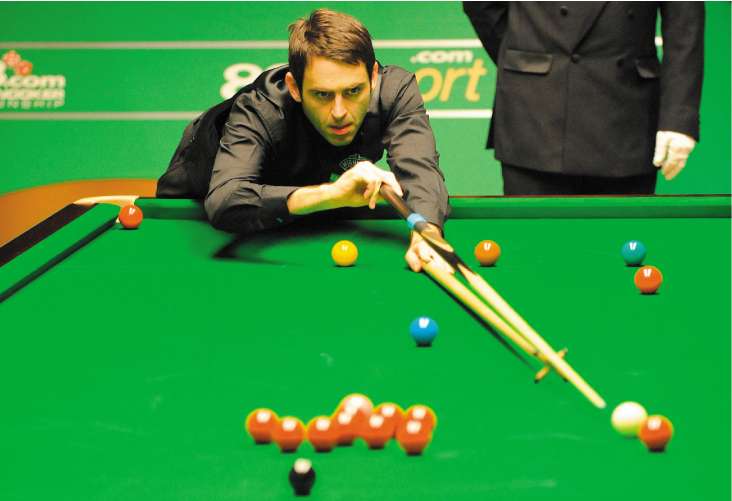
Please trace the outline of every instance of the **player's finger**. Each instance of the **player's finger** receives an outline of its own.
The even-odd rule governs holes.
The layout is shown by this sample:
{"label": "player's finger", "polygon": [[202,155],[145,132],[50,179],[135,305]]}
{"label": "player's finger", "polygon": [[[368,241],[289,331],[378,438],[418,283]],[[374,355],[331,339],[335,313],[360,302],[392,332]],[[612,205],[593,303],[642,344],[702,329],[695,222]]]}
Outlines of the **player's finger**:
{"label": "player's finger", "polygon": [[[360,182],[367,186],[364,192],[364,198],[368,199],[371,197],[375,183],[379,180],[379,176],[370,171],[367,169],[359,174],[360,178]],[[365,195],[368,194],[368,196]]]}
{"label": "player's finger", "polygon": [[373,179],[381,176],[382,169],[377,167],[369,161],[364,160],[356,164],[353,168],[358,174],[360,176],[364,179],[372,180]]}
{"label": "player's finger", "polygon": [[369,200],[372,194],[373,184],[374,183],[367,183],[362,195],[364,200]]}
{"label": "player's finger", "polygon": [[[431,259],[425,260],[431,262],[435,266],[436,266],[446,273],[454,274],[455,270],[441,257],[432,249],[430,248],[431,255]],[[425,241],[425,245],[429,246]]]}
{"label": "player's finger", "polygon": [[661,167],[666,157],[667,153],[668,145],[670,138],[665,134],[661,132],[657,132],[656,137],[656,141],[653,160],[653,164],[657,167]]}
{"label": "player's finger", "polygon": [[370,162],[364,161],[362,161],[357,163],[353,168],[352,166],[352,170],[357,173],[361,176],[363,177],[367,175],[368,174]]}
{"label": "player's finger", "polygon": [[453,274],[455,272],[448,263],[438,255],[436,251],[425,241],[422,241],[417,244],[417,251],[420,257],[420,260],[424,263],[429,262],[441,269],[447,273]]}
{"label": "player's finger", "polygon": [[369,204],[368,204],[370,209],[374,209],[379,198],[379,191],[381,187],[382,183],[381,179],[374,182],[373,187],[374,185],[373,191],[369,199]]}
{"label": "player's finger", "polygon": [[392,173],[387,171],[380,170],[379,175],[381,179],[383,184],[390,186],[394,192],[400,196],[403,196],[403,192],[396,179]]}
{"label": "player's finger", "polygon": [[416,247],[419,258],[424,261],[430,261],[434,259],[435,254],[434,250],[430,246],[430,245],[423,241],[417,243]]}
{"label": "player's finger", "polygon": [[416,253],[413,248],[410,247],[407,251],[405,255],[405,259],[408,265],[412,271],[417,272],[421,271],[422,266],[422,262]]}
{"label": "player's finger", "polygon": [[384,172],[384,182],[390,186],[400,197],[403,197],[403,192],[393,173],[389,172]]}

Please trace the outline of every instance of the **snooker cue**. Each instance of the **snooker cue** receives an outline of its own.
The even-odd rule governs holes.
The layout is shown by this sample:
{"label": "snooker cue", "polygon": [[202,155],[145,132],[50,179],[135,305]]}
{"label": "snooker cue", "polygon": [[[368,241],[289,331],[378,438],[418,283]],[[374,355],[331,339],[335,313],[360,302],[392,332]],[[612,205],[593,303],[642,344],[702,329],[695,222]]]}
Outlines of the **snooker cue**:
{"label": "snooker cue", "polygon": [[[551,367],[551,366],[547,364],[535,375],[535,382],[537,383],[543,379],[548,373]],[[558,356],[564,358],[569,349],[563,348],[557,352]]]}
{"label": "snooker cue", "polygon": [[451,266],[459,271],[491,307],[504,317],[508,322],[513,324],[516,330],[547,359],[548,363],[565,379],[570,382],[599,409],[606,406],[605,402],[595,390],[561,357],[554,351],[548,343],[525,322],[498,294],[484,279],[471,270],[448,243],[442,238],[437,239],[425,232],[427,222],[424,217],[410,210],[402,199],[389,186],[381,184],[380,191],[382,197],[390,203],[400,215],[406,219],[411,229],[415,231]]}
{"label": "snooker cue", "polygon": [[516,344],[527,354],[536,358],[546,365],[535,375],[535,382],[541,380],[548,372],[550,366],[546,358],[511,326],[487,305],[472,291],[455,277],[452,273],[444,269],[444,265],[432,261],[423,263],[423,267],[430,277],[452,294],[461,302],[485,321]]}
{"label": "snooker cue", "polygon": [[[545,340],[481,277],[463,264],[458,264],[460,271],[479,294],[510,323],[533,345],[544,354],[550,363],[558,373],[571,382],[590,400],[599,408],[604,408],[606,404],[596,391],[561,357],[557,354]],[[461,266],[465,266],[466,270],[460,269]]]}

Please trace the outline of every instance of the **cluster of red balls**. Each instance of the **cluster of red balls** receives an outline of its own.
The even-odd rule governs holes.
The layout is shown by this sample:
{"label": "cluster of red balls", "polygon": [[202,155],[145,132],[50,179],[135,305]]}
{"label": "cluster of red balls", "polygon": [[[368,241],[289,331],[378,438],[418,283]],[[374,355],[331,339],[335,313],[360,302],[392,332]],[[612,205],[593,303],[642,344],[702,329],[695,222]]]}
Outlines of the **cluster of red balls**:
{"label": "cluster of red balls", "polygon": [[329,452],[337,446],[345,446],[352,445],[356,439],[361,439],[372,449],[383,449],[389,440],[395,439],[404,451],[410,455],[421,454],[430,442],[437,420],[434,411],[425,405],[413,405],[405,411],[396,403],[383,403],[375,406],[367,396],[360,394],[350,394],[341,400],[333,414],[329,416],[324,415],[313,417],[306,426],[300,419],[291,416],[279,417],[272,409],[261,408],[253,410],[246,419],[246,430],[257,444],[276,443],[282,452],[295,452],[303,441],[309,441],[316,452]]}

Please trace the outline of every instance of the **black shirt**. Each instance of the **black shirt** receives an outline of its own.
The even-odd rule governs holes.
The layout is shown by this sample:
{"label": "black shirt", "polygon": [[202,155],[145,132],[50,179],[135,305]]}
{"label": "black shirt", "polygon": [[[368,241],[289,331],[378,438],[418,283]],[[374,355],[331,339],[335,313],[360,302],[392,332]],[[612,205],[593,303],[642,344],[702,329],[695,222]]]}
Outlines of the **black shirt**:
{"label": "black shirt", "polygon": [[205,209],[212,224],[217,228],[238,232],[257,231],[282,224],[294,218],[287,209],[287,196],[300,187],[328,182],[334,173],[341,173],[363,158],[376,162],[387,152],[387,162],[402,187],[408,206],[441,228],[448,213],[448,198],[443,175],[438,166],[438,155],[433,134],[414,75],[396,66],[380,67],[377,85],[372,94],[367,113],[359,131],[350,145],[341,147],[331,146],[315,129],[304,114],[300,103],[294,101],[287,90],[284,79],[289,67],[282,66],[264,72],[235,99],[223,131],[213,166],[205,202]]}

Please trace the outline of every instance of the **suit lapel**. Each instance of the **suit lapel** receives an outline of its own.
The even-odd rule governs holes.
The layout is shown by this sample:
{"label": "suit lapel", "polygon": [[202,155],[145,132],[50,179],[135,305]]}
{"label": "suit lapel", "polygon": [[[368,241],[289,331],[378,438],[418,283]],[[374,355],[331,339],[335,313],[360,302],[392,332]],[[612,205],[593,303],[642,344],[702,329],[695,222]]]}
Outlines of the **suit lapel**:
{"label": "suit lapel", "polygon": [[577,33],[571,45],[571,52],[577,49],[589,32],[608,2],[583,2],[586,8],[585,12],[585,16],[580,28]]}

